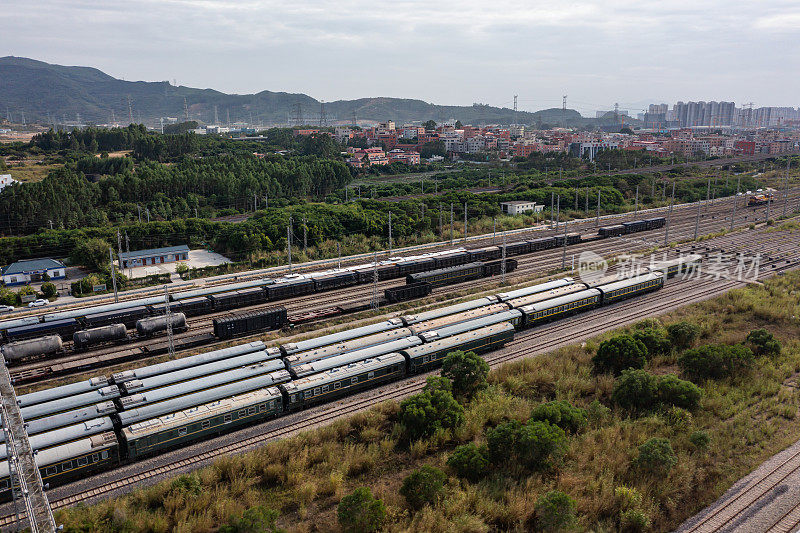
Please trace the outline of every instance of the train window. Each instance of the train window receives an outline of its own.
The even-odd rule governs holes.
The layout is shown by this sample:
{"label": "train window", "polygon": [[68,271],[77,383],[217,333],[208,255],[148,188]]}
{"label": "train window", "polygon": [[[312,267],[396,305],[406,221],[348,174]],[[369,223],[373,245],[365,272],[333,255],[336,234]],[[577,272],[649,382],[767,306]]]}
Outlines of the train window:
{"label": "train window", "polygon": [[320,388],[318,387],[314,389],[312,395],[315,396],[320,394]]}
{"label": "train window", "polygon": [[95,453],[93,454],[92,455],[92,462],[95,463],[99,461],[99,454]]}
{"label": "train window", "polygon": [[101,459],[107,459],[109,455],[107,450],[105,450],[101,452]]}
{"label": "train window", "polygon": [[84,457],[79,457],[77,460],[77,465],[80,466],[86,466],[88,463],[88,456],[82,456]]}
{"label": "train window", "polygon": [[206,429],[210,428],[211,423],[209,420],[205,420],[201,422],[201,429]]}
{"label": "train window", "polygon": [[324,393],[329,391],[329,385],[326,385],[322,387],[322,392]]}
{"label": "train window", "polygon": [[290,397],[290,403],[294,403],[296,400],[296,395],[292,394]]}
{"label": "train window", "polygon": [[355,376],[351,379],[351,383],[353,384],[357,384],[359,380],[358,377],[359,376]]}
{"label": "train window", "polygon": [[232,420],[232,416],[231,414],[227,414],[225,415],[224,416],[224,423],[230,423]]}
{"label": "train window", "polygon": [[238,418],[242,418],[246,416],[247,413],[246,410],[240,410],[238,413]]}
{"label": "train window", "polygon": [[250,415],[255,414],[257,410],[257,407],[253,406],[254,407],[249,407],[247,411],[249,416]]}
{"label": "train window", "polygon": [[370,379],[374,378],[375,373],[373,372],[369,372],[368,375],[368,379]]}
{"label": "train window", "polygon": [[178,429],[178,435],[179,437],[186,436],[188,432],[188,428],[187,427],[183,427]]}
{"label": "train window", "polygon": [[47,477],[56,475],[58,472],[58,470],[56,466],[50,466],[46,468],[45,473]]}
{"label": "train window", "polygon": [[340,388],[341,387],[341,383],[339,382],[335,382],[334,385],[334,390],[336,390]]}

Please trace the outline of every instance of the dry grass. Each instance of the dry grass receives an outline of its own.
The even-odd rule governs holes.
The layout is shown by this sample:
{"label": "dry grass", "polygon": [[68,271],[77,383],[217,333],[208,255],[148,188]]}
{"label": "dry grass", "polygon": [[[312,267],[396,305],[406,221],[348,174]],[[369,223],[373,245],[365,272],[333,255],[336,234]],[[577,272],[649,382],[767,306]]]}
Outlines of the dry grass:
{"label": "dry grass", "polygon": [[41,164],[35,161],[24,161],[26,162],[10,164],[8,170],[4,172],[9,174],[15,179],[22,182],[31,182],[40,181],[46,177],[51,170],[62,167],[64,165],[56,164]]}
{"label": "dry grass", "polygon": [[[673,427],[660,413],[634,418],[617,409],[590,419],[589,429],[571,439],[568,452],[557,471],[510,477],[495,472],[479,483],[469,483],[450,475],[443,502],[412,514],[397,491],[405,475],[425,463],[443,468],[451,450],[460,443],[483,441],[485,428],[507,419],[524,420],[538,401],[561,398],[589,409],[595,399],[608,406],[614,379],[591,374],[590,359],[602,337],[549,354],[505,365],[490,374],[490,385],[467,406],[462,427],[404,447],[397,441],[397,403],[386,403],[347,419],[237,457],[224,458],[178,482],[171,480],[95,506],[60,511],[58,518],[71,531],[213,531],[251,506],[263,505],[280,511],[279,524],[291,531],[337,531],[336,507],[342,496],[365,484],[387,504],[390,531],[526,531],[533,528],[535,500],[544,492],[555,489],[568,493],[577,503],[579,530],[617,531],[621,512],[634,508],[646,514],[654,531],[669,531],[711,501],[765,459],[800,438],[797,417],[800,393],[795,385],[800,368],[800,324],[800,295],[797,290],[800,273],[775,278],[763,286],[752,286],[703,303],[678,310],[660,319],[664,324],[689,319],[701,327],[701,342],[740,342],[751,329],[764,326],[777,335],[785,347],[775,359],[760,359],[749,375],[730,381],[702,383],[705,397],[686,425]],[[667,476],[649,477],[636,474],[631,467],[638,445],[655,436],[669,438],[679,461]],[[673,356],[654,358],[649,369],[657,373],[677,372]],[[706,431],[711,438],[708,449],[697,449],[688,438],[696,430]]]}

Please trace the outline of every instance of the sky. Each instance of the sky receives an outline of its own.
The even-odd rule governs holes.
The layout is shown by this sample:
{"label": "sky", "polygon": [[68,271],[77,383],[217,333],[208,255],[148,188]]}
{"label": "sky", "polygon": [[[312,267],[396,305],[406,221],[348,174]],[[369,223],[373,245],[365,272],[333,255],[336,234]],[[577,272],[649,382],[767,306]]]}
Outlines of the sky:
{"label": "sky", "polygon": [[800,1],[676,0],[528,1],[418,0],[290,0],[102,0],[4,0],[0,5],[0,55],[22,56],[57,64],[92,66],[121,79],[154,81],[177,80],[177,84],[243,94],[266,90],[304,93],[326,101],[383,96],[415,98],[438,104],[467,105],[477,102],[510,108],[517,93],[519,110],[560,107],[565,94],[568,107],[593,116],[595,110],[611,109],[616,101],[634,114],[651,103],[697,100],[722,100],[761,105],[800,106]]}

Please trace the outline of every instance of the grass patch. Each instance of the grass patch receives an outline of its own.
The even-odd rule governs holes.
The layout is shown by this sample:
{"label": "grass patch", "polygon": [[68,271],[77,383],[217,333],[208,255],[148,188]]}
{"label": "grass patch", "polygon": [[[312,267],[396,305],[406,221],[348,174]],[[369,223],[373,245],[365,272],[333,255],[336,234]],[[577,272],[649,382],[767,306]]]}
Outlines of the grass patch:
{"label": "grass patch", "polygon": [[[700,327],[698,344],[743,342],[748,332],[764,326],[784,345],[779,355],[758,358],[749,373],[730,379],[697,383],[703,391],[700,407],[677,423],[668,411],[653,411],[635,417],[612,404],[613,376],[593,374],[591,360],[600,342],[620,330],[548,354],[504,365],[489,374],[489,386],[465,406],[464,423],[455,429],[440,431],[426,439],[406,444],[399,439],[398,405],[391,401],[330,425],[237,457],[226,457],[197,472],[94,505],[58,511],[57,519],[70,531],[214,531],[248,509],[260,506],[279,511],[278,525],[291,531],[337,531],[336,510],[340,499],[360,486],[366,486],[386,504],[388,531],[448,531],[531,530],[539,523],[543,496],[558,490],[574,500],[577,529],[607,531],[644,523],[650,531],[669,531],[713,500],[762,461],[800,438],[796,419],[800,405],[800,325],[796,317],[800,315],[800,273],[793,273],[661,316],[664,326],[684,319]],[[565,457],[553,470],[504,474],[497,469],[475,483],[457,478],[445,463],[456,446],[468,443],[486,444],[485,430],[507,420],[526,421],[535,405],[549,400],[565,400],[588,411],[588,428],[570,438]],[[399,492],[404,477],[426,464],[449,473],[440,503],[413,511]],[[642,445],[654,438],[669,440],[676,462],[665,475],[652,475],[636,469]],[[656,374],[679,373],[675,353],[650,358],[645,369]]]}

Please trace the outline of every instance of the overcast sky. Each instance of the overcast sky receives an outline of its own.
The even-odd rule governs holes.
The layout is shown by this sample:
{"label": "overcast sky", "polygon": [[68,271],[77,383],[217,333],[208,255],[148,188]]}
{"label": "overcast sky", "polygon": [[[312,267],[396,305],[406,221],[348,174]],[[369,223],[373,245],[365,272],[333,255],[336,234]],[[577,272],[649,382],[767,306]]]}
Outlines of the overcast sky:
{"label": "overcast sky", "polygon": [[617,102],[634,113],[649,102],[688,100],[732,100],[739,104],[752,101],[757,105],[800,105],[800,1],[664,0],[614,0],[569,2],[529,0],[393,0],[316,0],[146,0],[102,1],[4,0],[0,5],[0,55],[23,56],[58,64],[93,66],[125,80],[175,80],[181,85],[212,88],[227,92],[250,93],[262,90],[301,92],[326,101],[381,96],[416,98],[435,103],[468,105],[474,102],[511,107],[514,93],[519,95],[519,109],[527,110],[561,106],[561,95],[568,95],[568,106],[588,114]]}

